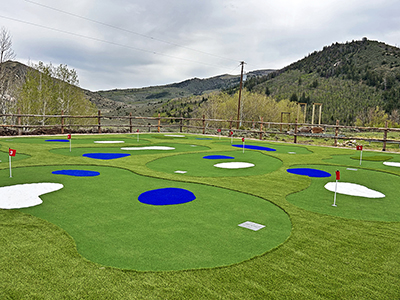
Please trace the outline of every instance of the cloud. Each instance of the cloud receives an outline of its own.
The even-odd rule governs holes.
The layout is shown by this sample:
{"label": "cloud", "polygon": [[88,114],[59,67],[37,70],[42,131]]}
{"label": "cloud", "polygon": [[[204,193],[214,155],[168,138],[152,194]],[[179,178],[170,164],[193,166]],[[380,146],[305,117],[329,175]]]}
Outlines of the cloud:
{"label": "cloud", "polygon": [[[82,87],[93,90],[116,88],[138,87],[171,83],[195,77],[203,78],[226,73],[239,73],[238,63],[242,60],[247,61],[246,70],[281,68],[331,43],[358,40],[365,37],[396,45],[400,37],[399,22],[400,5],[392,0],[375,1],[313,0],[300,1],[290,0],[275,1],[267,0],[251,0],[247,1],[227,0],[218,1],[212,0],[196,1],[174,0],[170,1],[152,0],[129,1],[125,0],[109,1],[97,1],[91,0],[60,2],[45,0],[10,1],[2,5],[1,22],[13,35],[14,49],[18,60],[25,63],[29,60],[66,65],[77,70]],[[3,18],[5,17],[24,21],[19,22]]]}

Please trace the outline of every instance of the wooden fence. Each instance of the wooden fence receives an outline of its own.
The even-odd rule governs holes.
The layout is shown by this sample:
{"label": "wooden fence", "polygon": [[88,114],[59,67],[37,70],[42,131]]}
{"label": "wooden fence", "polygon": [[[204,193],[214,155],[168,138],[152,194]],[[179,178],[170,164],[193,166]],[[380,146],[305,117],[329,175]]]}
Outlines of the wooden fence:
{"label": "wooden fence", "polygon": [[[392,139],[388,139],[388,132],[400,132],[400,128],[389,128],[387,121],[384,127],[369,127],[341,126],[338,121],[333,125],[324,124],[318,125],[306,123],[298,123],[297,120],[293,123],[275,122],[264,122],[261,117],[261,121],[249,121],[243,120],[239,121],[231,119],[227,120],[221,119],[207,119],[204,115],[200,118],[167,117],[163,117],[158,114],[158,117],[150,117],[132,116],[131,112],[129,116],[102,116],[100,109],[97,115],[75,116],[77,115],[64,115],[62,111],[60,115],[11,114],[0,114],[0,119],[4,120],[6,118],[9,124],[0,124],[0,128],[7,128],[16,129],[21,136],[22,131],[27,131],[39,128],[58,128],[61,134],[74,131],[70,128],[94,128],[94,132],[101,133],[104,128],[125,128],[131,133],[135,132],[134,128],[138,130],[146,128],[150,133],[154,127],[159,132],[166,128],[177,129],[182,133],[185,128],[187,132],[201,133],[204,134],[211,133],[215,134],[218,129],[229,134],[231,132],[237,136],[247,136],[250,134],[255,135],[261,139],[266,135],[273,134],[280,134],[293,137],[293,142],[297,143],[297,137],[310,137],[330,139],[334,139],[334,145],[338,146],[338,140],[362,140],[372,142],[383,142],[383,147],[382,152],[386,150],[387,143],[395,143],[400,145],[400,140]],[[341,135],[340,130],[380,132],[382,138],[351,137]],[[50,125],[36,125],[22,124],[22,118],[33,118],[50,119],[52,118],[60,120]],[[301,132],[301,127],[322,127],[325,131],[329,130],[333,130],[334,134],[314,134]],[[94,119],[98,121],[94,124],[66,124],[66,120],[71,120],[74,119]],[[120,124],[104,124],[104,119],[113,120],[119,120]],[[284,132],[283,128],[288,128]]]}

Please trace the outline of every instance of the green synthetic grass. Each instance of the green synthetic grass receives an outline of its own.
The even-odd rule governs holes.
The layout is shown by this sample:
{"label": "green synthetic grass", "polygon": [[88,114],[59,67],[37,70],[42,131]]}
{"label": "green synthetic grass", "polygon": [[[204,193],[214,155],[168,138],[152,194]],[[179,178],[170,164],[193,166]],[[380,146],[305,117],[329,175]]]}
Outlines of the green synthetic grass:
{"label": "green synthetic grass", "polygon": [[[240,262],[261,254],[283,243],[290,233],[291,224],[287,215],[276,206],[260,198],[219,188],[202,185],[177,182],[136,175],[129,171],[117,168],[92,166],[48,166],[40,167],[18,168],[14,170],[14,179],[6,178],[7,169],[0,171],[1,185],[37,182],[54,182],[64,184],[64,189],[41,196],[43,204],[34,207],[20,209],[21,212],[31,214],[57,225],[73,237],[82,256],[92,261],[108,266],[146,271],[175,270],[216,267]],[[183,188],[193,192],[196,198],[193,202],[177,205],[155,206],[138,202],[139,195],[145,191],[167,187]],[[77,177],[51,174],[59,169],[81,169],[101,172],[99,176],[91,177]],[[252,221],[267,226],[256,232],[237,226],[246,221]]]}
{"label": "green synthetic grass", "polygon": [[[313,168],[323,170],[331,174],[331,177],[323,178],[311,178],[311,186],[302,191],[288,196],[286,200],[302,208],[315,212],[347,218],[373,221],[400,222],[400,205],[399,196],[400,178],[399,176],[376,171],[324,165],[301,165],[296,167],[302,167]],[[333,203],[334,193],[324,188],[325,184],[329,182],[335,182],[335,171],[340,170],[340,182],[348,182],[358,184],[380,192],[384,194],[385,198],[369,198],[337,194],[336,207],[331,206]],[[290,174],[288,178],[292,176],[299,176]]]}
{"label": "green synthetic grass", "polygon": [[[0,166],[3,164],[8,166],[9,162],[9,154],[8,149],[7,147],[7,152],[0,151]],[[15,156],[11,158],[12,165],[14,161],[16,161],[24,159],[29,158],[29,155],[22,154],[17,152]]]}
{"label": "green synthetic grass", "polygon": [[[131,147],[124,144],[116,144],[111,147],[110,148],[111,144],[105,144],[108,146],[98,147],[76,147],[70,150],[69,148],[61,148],[53,149],[49,152],[53,153],[70,156],[81,156],[87,153],[122,153],[134,155],[156,154],[160,154],[163,152],[169,152],[173,153],[182,152],[195,151],[208,150],[209,147],[202,146],[191,144],[192,145],[182,144],[163,144],[151,145],[154,146],[165,146],[175,148],[174,150],[123,150],[120,148],[127,147]],[[141,147],[141,145],[135,145],[132,147]]]}
{"label": "green synthetic grass", "polygon": [[[352,155],[341,155],[337,154],[333,155],[329,158],[322,161],[325,163],[343,165],[358,167],[376,170],[388,171],[392,173],[400,175],[400,169],[392,166],[387,166],[382,163],[385,161],[400,162],[400,155],[398,154],[391,153],[391,155],[376,155],[376,152],[367,153],[365,156],[363,152],[363,158],[360,166],[360,158],[355,159],[356,156]],[[371,157],[380,157],[385,158],[385,160],[381,159],[377,160],[376,158],[371,160],[367,159],[364,160],[364,156]]]}
{"label": "green synthetic grass", "polygon": [[161,139],[173,140],[172,139],[178,140],[187,139],[188,137],[183,134],[177,134],[169,133],[172,135],[182,135],[181,137],[167,136],[170,134],[162,134],[156,135],[152,135],[152,138]]}
{"label": "green synthetic grass", "polygon": [[[145,272],[129,271],[108,267],[88,261],[77,252],[75,241],[63,229],[39,218],[22,213],[17,210],[0,210],[0,299],[7,299],[398,299],[400,294],[400,222],[386,222],[357,220],[317,213],[300,208],[286,200],[287,196],[306,189],[313,182],[309,177],[291,175],[289,181],[286,169],[296,165],[306,165],[327,164],[354,168],[359,163],[349,157],[356,154],[355,150],[308,146],[309,153],[293,155],[278,151],[267,154],[282,160],[282,167],[272,173],[243,177],[204,177],[184,176],[155,171],[145,166],[151,161],[178,153],[165,153],[137,156],[137,159],[104,161],[90,160],[91,165],[112,166],[124,168],[138,174],[184,182],[198,183],[207,186],[213,186],[250,194],[271,202],[284,210],[290,218],[292,225],[290,236],[283,244],[264,254],[237,264],[209,269],[165,272]],[[16,148],[18,153],[30,155],[27,159],[15,161],[15,167],[50,165],[87,165],[88,159],[81,157],[55,154],[50,152],[55,145],[6,142],[6,138],[0,138],[3,149]],[[231,151],[233,147],[226,145],[215,140],[199,140],[194,143],[210,148],[207,152],[218,152]],[[382,171],[400,176],[400,168],[384,166],[381,162],[366,162],[361,168]],[[161,141],[144,134],[151,144],[157,145]],[[279,143],[253,142],[262,145],[286,145]],[[390,161],[400,161],[399,156],[390,153],[394,158]],[[189,139],[181,143],[190,143],[194,135],[187,135]],[[7,169],[8,164],[0,164],[0,168]],[[117,140],[130,135],[118,135]],[[288,146],[300,149],[307,147]],[[179,143],[178,137],[172,143]],[[338,209],[341,203],[338,197]]]}
{"label": "green synthetic grass", "polygon": [[[392,156],[384,155],[375,155],[371,156],[364,156],[363,155],[362,160],[367,161],[385,161],[389,160],[393,158]],[[351,159],[358,160],[360,160],[360,156],[351,156]]]}
{"label": "green synthetic grass", "polygon": [[[123,145],[140,144],[148,144],[149,140],[139,137],[139,141],[138,143],[136,135],[126,135],[122,137],[120,136],[94,136],[90,137],[86,136],[72,136],[71,141],[72,145],[79,144],[77,145],[87,144],[91,146],[97,146],[108,145],[106,146],[115,145]],[[14,143],[45,144],[49,144],[53,146],[60,147],[69,147],[69,142],[50,142],[45,140],[57,139],[60,140],[67,140],[67,136],[54,136],[50,137],[49,136],[45,137],[30,137],[26,138],[16,137],[11,139],[7,139],[6,141]],[[96,141],[124,141],[124,143],[112,144],[93,143]]]}
{"label": "green synthetic grass", "polygon": [[[247,176],[264,174],[272,172],[283,166],[281,160],[264,154],[258,151],[246,151],[243,153],[240,149],[227,152],[207,152],[191,154],[183,154],[165,157],[153,161],[147,164],[147,167],[154,170],[169,173],[173,173],[176,171],[186,171],[187,173],[180,175],[185,176],[217,177],[226,176]],[[228,169],[213,167],[216,164],[225,162],[245,162],[254,164],[254,167],[239,169]],[[203,157],[209,155],[221,155],[233,157],[235,159],[204,159]]]}
{"label": "green synthetic grass", "polygon": [[[301,146],[297,146],[289,144],[277,143],[273,143],[263,142],[251,140],[246,140],[244,144],[249,145],[262,146],[274,149],[277,151],[252,150],[250,149],[245,149],[245,151],[260,151],[265,152],[269,154],[278,153],[283,153],[302,154],[308,154],[312,153],[311,151],[306,148]],[[214,143],[219,144],[228,145],[232,147],[234,149],[241,149],[231,146],[232,145],[242,145],[242,140],[237,138],[233,139],[233,143],[231,143],[230,139],[228,140],[229,139],[214,140]]]}

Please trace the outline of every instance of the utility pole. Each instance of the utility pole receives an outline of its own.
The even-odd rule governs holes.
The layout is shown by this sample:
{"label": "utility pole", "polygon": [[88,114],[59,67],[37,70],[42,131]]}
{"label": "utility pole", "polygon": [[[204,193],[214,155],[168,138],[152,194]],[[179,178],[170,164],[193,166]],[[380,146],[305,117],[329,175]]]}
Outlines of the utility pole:
{"label": "utility pole", "polygon": [[240,82],[239,91],[238,106],[237,123],[237,129],[239,129],[240,115],[241,96],[243,81],[243,76],[244,66],[245,62],[243,61],[239,64],[241,64],[241,71]]}

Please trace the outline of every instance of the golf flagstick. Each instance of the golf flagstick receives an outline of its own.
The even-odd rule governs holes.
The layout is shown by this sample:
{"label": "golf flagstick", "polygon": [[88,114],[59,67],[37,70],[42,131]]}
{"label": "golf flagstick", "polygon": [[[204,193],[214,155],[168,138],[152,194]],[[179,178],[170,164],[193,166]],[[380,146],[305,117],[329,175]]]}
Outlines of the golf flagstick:
{"label": "golf flagstick", "polygon": [[231,141],[231,145],[233,142],[233,133],[234,132],[230,131]]}
{"label": "golf flagstick", "polygon": [[340,172],[338,169],[336,172],[336,178],[335,191],[334,198],[334,202],[332,206],[336,207],[337,206],[336,204],[336,200],[337,188],[338,180],[340,180]]}
{"label": "golf flagstick", "polygon": [[14,149],[9,148],[9,164],[10,174],[10,178],[12,178],[12,172],[11,161],[11,157],[16,155],[16,150]]}
{"label": "golf flagstick", "polygon": [[70,153],[72,149],[72,138],[71,134],[68,134],[67,137],[68,141],[69,139],[70,149]]}
{"label": "golf flagstick", "polygon": [[243,148],[243,152],[244,154],[245,144],[245,139],[246,138],[242,137]]}
{"label": "golf flagstick", "polygon": [[361,145],[357,145],[356,148],[356,150],[361,150],[360,155],[360,166],[362,162],[362,156],[363,146]]}
{"label": "golf flagstick", "polygon": [[218,131],[219,141],[221,137],[221,129],[219,129],[218,128],[217,133]]}
{"label": "golf flagstick", "polygon": [[137,142],[139,142],[139,129],[137,129]]}

